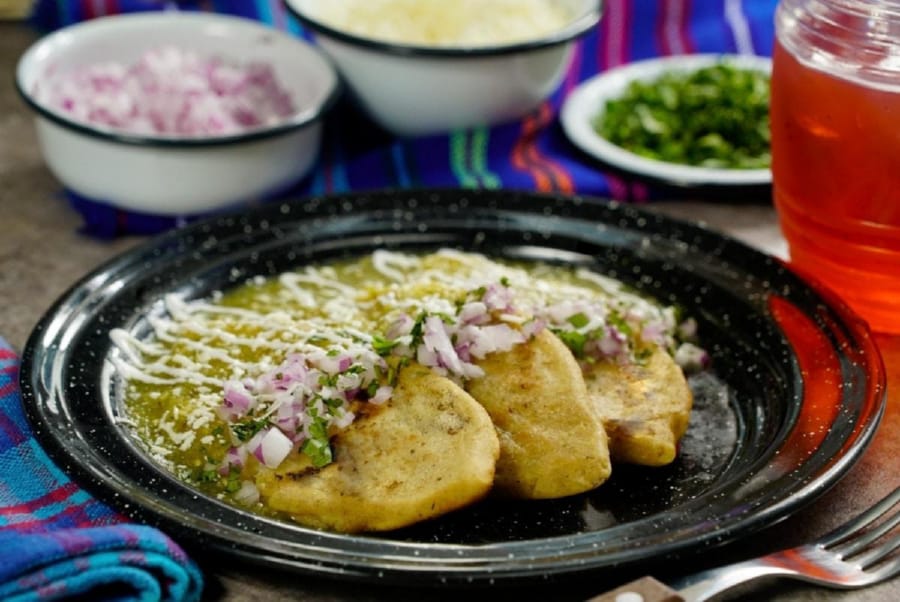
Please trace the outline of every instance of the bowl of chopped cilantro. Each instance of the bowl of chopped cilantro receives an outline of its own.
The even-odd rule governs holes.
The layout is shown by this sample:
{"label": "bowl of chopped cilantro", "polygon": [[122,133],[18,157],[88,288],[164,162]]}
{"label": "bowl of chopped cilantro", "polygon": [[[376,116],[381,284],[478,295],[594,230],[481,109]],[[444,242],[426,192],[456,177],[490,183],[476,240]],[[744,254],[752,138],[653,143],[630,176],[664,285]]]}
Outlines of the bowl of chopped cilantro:
{"label": "bowl of chopped cilantro", "polygon": [[561,114],[564,132],[574,144],[610,167],[649,179],[677,185],[765,185],[770,183],[769,92],[771,59],[759,56],[698,54],[673,56],[636,62],[609,70],[584,82],[566,98]]}

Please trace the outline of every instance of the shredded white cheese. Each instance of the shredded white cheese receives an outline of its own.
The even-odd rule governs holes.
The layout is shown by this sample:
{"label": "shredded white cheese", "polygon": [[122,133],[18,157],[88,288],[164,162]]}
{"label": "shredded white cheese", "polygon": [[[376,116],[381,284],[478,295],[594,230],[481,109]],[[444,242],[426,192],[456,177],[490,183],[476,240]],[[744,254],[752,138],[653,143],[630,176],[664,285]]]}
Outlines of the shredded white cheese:
{"label": "shredded white cheese", "polygon": [[435,46],[449,46],[464,47],[501,45],[539,38],[562,28],[574,17],[559,3],[551,0],[331,0],[315,3],[312,16],[335,28],[365,37],[401,43]]}

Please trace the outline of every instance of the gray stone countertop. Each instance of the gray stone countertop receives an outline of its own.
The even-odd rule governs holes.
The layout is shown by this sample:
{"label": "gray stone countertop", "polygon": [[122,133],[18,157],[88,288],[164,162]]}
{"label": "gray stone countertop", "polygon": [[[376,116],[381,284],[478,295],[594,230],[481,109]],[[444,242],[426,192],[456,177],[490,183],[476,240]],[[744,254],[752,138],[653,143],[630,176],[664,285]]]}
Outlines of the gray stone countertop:
{"label": "gray stone countertop", "polygon": [[[63,199],[59,184],[42,163],[27,107],[20,100],[11,81],[16,60],[35,35],[19,24],[0,23],[0,86],[0,314],[0,334],[20,351],[37,320],[72,283],[102,262],[143,240],[138,237],[123,238],[107,243],[79,235],[80,218]],[[207,574],[206,599],[234,601],[256,600],[367,601],[372,600],[473,599],[582,599],[618,585],[621,580],[588,582],[522,589],[420,590],[342,582],[302,575],[280,574],[243,565],[239,561],[195,555]],[[803,510],[775,526],[723,549],[717,558],[723,562],[745,558],[803,542],[825,532],[889,492],[900,480],[900,386],[891,392],[887,412],[875,440],[859,463],[835,487]],[[757,204],[700,201],[659,203],[651,209],[684,219],[698,220],[770,253],[784,255],[786,251],[772,207],[764,200]],[[862,591],[840,592],[782,581],[741,589],[727,599],[745,600],[807,601],[818,600],[872,602],[900,600],[900,578]],[[888,364],[900,371],[900,339],[878,338]],[[687,559],[678,571],[688,573],[695,568]]]}

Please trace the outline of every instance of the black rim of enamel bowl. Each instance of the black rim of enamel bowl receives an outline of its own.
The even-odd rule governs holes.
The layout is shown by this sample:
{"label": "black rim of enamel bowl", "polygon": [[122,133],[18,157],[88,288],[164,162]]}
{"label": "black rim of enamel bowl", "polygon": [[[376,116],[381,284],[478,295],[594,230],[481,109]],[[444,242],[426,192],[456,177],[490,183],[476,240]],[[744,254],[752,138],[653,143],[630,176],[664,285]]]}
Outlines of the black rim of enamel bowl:
{"label": "black rim of enamel bowl", "polygon": [[418,56],[425,56],[433,58],[457,58],[483,56],[499,56],[541,49],[566,43],[586,33],[598,23],[602,14],[602,0],[595,0],[589,10],[584,11],[564,27],[545,36],[505,45],[464,47],[458,46],[426,46],[393,42],[388,40],[367,38],[336,29],[305,14],[289,0],[282,0],[285,7],[302,25],[318,33],[352,45],[391,54],[411,57]]}
{"label": "black rim of enamel bowl", "polygon": [[[256,26],[268,34],[287,37],[309,49],[322,61],[333,74],[333,82],[327,95],[318,105],[295,115],[290,119],[271,126],[251,129],[241,133],[224,136],[206,137],[168,137],[133,134],[125,131],[98,127],[71,119],[63,114],[51,110],[36,101],[23,85],[22,66],[24,61],[52,36],[102,20],[122,19],[133,20],[160,17],[159,13],[138,13],[103,17],[65,28],[37,41],[22,55],[14,75],[14,84],[17,91],[26,104],[40,116],[56,124],[78,133],[112,142],[136,146],[189,148],[222,146],[252,142],[285,135],[317,123],[335,105],[343,90],[343,84],[330,60],[317,48],[299,39],[248,20],[226,15],[203,14],[203,20],[214,19]],[[191,18],[197,15],[179,13],[179,18]]]}

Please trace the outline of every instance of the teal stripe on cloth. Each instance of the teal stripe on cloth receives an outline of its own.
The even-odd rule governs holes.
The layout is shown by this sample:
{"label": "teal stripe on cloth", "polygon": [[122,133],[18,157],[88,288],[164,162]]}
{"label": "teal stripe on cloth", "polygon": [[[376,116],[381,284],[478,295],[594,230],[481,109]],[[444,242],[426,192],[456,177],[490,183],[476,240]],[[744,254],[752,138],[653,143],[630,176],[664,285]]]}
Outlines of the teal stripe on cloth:
{"label": "teal stripe on cloth", "polygon": [[63,598],[186,601],[200,600],[204,579],[198,567],[175,542],[155,528],[124,523],[124,518],[82,489],[51,461],[35,439],[26,419],[18,386],[18,358],[6,342],[0,337],[0,601],[39,601]]}

